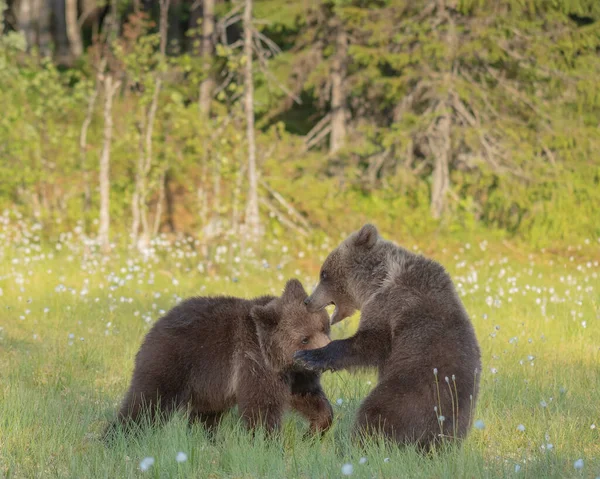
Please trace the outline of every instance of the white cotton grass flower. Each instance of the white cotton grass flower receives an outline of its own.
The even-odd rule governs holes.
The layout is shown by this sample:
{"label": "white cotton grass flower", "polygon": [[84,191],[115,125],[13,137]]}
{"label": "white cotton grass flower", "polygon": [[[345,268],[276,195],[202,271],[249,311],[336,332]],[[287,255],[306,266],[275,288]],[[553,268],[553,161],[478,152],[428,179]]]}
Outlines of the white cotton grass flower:
{"label": "white cotton grass flower", "polygon": [[178,452],[176,456],[176,460],[178,463],[182,463],[187,461],[188,458],[186,453],[182,452]]}
{"label": "white cotton grass flower", "polygon": [[524,432],[525,430],[525,426],[523,424],[519,424],[517,427],[517,430],[521,432]]}
{"label": "white cotton grass flower", "polygon": [[478,420],[474,423],[474,427],[479,430],[481,430],[485,429],[485,425],[483,421],[482,420]]}
{"label": "white cotton grass flower", "polygon": [[140,462],[139,467],[142,472],[143,472],[147,471],[154,463],[155,461],[153,457],[146,457]]}
{"label": "white cotton grass flower", "polygon": [[515,467],[515,472],[517,473],[521,470],[521,466],[518,464],[516,464]]}
{"label": "white cotton grass flower", "polygon": [[540,403],[541,407],[546,408],[547,406],[547,404],[545,400],[542,400]]}
{"label": "white cotton grass flower", "polygon": [[343,403],[343,399],[341,398],[339,398],[336,400],[336,404],[341,406]]}
{"label": "white cotton grass flower", "polygon": [[341,469],[342,474],[348,476],[353,474],[353,465],[349,463],[347,463],[343,465]]}
{"label": "white cotton grass flower", "polygon": [[367,458],[365,457],[361,457],[359,460],[359,464],[363,465],[367,463]]}
{"label": "white cotton grass flower", "polygon": [[584,465],[584,463],[583,459],[579,459],[574,462],[574,467],[576,470],[580,470],[583,469]]}

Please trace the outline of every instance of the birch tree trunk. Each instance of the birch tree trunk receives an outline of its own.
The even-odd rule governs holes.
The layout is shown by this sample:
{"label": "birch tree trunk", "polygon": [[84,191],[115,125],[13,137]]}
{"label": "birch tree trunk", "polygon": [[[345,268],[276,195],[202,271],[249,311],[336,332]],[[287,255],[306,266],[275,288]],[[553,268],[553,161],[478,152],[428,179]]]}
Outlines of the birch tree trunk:
{"label": "birch tree trunk", "polygon": [[207,117],[210,113],[210,109],[212,98],[212,92],[214,88],[214,80],[211,74],[211,67],[214,54],[214,35],[215,29],[214,0],[204,0],[203,5],[202,36],[201,47],[201,51],[203,62],[203,70],[205,77],[200,86],[199,99],[199,104],[200,112],[203,117]]}
{"label": "birch tree trunk", "polygon": [[345,85],[344,85],[347,67],[347,36],[342,23],[339,19],[336,26],[336,50],[333,62],[331,74],[331,123],[330,146],[330,153],[335,153],[345,144],[347,111]]}
{"label": "birch tree trunk", "polygon": [[80,166],[82,170],[84,179],[84,210],[86,213],[89,209],[91,204],[91,189],[88,166],[87,163],[87,134],[92,120],[97,98],[102,87],[101,75],[104,71],[106,64],[106,60],[102,59],[99,64],[98,71],[96,78],[95,86],[89,98],[85,117],[81,129],[79,142],[80,156]]}
{"label": "birch tree trunk", "polygon": [[[137,244],[140,249],[146,248],[150,240],[151,232],[148,218],[147,197],[147,182],[152,164],[152,142],[154,123],[157,111],[159,97],[162,86],[161,71],[156,74],[152,99],[145,118],[142,119],[142,126],[140,130],[140,142],[144,137],[144,144],[140,143],[140,155],[136,175],[136,185],[132,200],[133,223],[132,228],[132,241]],[[167,43],[168,23],[168,15],[170,0],[160,0],[160,18],[159,22],[160,44],[159,50],[161,63],[165,59]],[[141,223],[142,231],[142,236],[138,239],[139,222]]]}
{"label": "birch tree trunk", "polygon": [[112,114],[112,105],[113,97],[120,85],[119,81],[115,81],[109,73],[104,79],[104,125],[103,146],[100,161],[99,181],[100,185],[100,221],[98,235],[98,239],[103,251],[107,253],[110,249],[109,233],[110,219],[110,151],[111,147],[113,123]]}
{"label": "birch tree trunk", "polygon": [[253,101],[254,97],[253,80],[253,68],[252,64],[253,50],[252,13],[252,0],[245,0],[245,7],[243,19],[244,35],[244,46],[245,68],[244,82],[245,86],[245,97],[244,102],[247,127],[248,157],[248,178],[249,182],[245,222],[247,227],[247,231],[251,240],[257,240],[260,236],[260,221],[258,205],[258,183],[257,178],[256,155],[254,124],[254,114]]}

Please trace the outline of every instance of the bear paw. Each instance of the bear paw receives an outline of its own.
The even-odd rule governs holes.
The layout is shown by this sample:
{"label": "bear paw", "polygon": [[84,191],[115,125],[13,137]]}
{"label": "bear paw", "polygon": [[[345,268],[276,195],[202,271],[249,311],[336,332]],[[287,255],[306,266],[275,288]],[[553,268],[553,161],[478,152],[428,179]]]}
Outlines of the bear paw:
{"label": "bear paw", "polygon": [[320,371],[333,370],[330,366],[328,359],[324,351],[320,349],[313,350],[305,350],[297,351],[294,355],[294,361],[296,366],[306,370],[320,372]]}

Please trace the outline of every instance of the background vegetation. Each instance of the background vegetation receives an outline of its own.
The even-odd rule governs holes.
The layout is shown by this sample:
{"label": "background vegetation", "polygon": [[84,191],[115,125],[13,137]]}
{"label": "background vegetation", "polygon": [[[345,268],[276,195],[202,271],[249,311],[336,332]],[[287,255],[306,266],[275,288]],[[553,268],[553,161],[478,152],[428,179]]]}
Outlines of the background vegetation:
{"label": "background vegetation", "polygon": [[323,231],[335,237],[369,220],[406,238],[449,232],[458,237],[483,228],[499,236],[516,236],[536,245],[600,237],[600,161],[597,154],[600,144],[600,4],[593,0],[332,0],[286,1],[165,0],[161,2],[116,0],[103,4],[88,0],[15,0],[2,4],[4,31],[0,39],[0,207],[12,206],[41,222],[43,236],[54,235],[78,222],[89,237],[96,237],[101,223],[100,240],[130,242],[143,247],[160,232],[191,233],[209,244],[214,238],[290,234],[300,237]]}

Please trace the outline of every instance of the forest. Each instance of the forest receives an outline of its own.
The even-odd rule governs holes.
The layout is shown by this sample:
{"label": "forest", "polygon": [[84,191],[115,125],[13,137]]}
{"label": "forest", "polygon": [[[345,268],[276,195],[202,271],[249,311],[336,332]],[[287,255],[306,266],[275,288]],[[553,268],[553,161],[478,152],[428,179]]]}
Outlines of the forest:
{"label": "forest", "polygon": [[448,232],[459,236],[483,229],[501,237],[517,237],[536,245],[599,237],[600,171],[600,3],[595,0],[123,0],[0,0],[0,202],[0,207],[35,219],[46,236],[77,226],[105,246],[114,240],[143,246],[161,233],[190,234],[203,238],[280,236],[309,237],[323,230],[334,237],[372,220],[384,231],[415,237]]}

